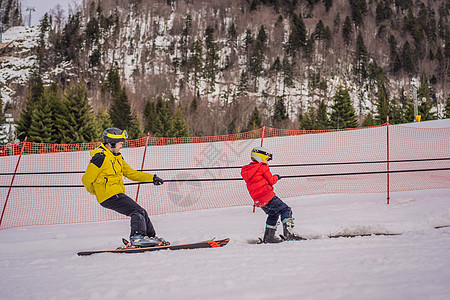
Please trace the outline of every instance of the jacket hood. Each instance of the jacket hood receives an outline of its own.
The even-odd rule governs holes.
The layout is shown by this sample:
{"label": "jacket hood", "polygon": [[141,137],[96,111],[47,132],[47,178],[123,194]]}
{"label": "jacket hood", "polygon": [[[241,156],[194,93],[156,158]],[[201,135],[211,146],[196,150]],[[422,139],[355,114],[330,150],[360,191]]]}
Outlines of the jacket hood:
{"label": "jacket hood", "polygon": [[244,178],[248,180],[251,179],[262,165],[264,163],[259,163],[253,162],[248,165],[243,166],[242,169],[241,174]]}

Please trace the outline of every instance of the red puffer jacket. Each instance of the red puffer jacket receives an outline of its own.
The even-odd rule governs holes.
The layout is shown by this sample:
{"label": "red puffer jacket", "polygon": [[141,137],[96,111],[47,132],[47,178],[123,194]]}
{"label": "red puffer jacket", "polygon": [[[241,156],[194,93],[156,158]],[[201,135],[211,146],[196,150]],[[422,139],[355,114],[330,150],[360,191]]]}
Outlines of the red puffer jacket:
{"label": "red puffer jacket", "polygon": [[247,188],[256,206],[260,207],[264,207],[275,195],[273,191],[273,186],[278,180],[278,175],[272,175],[267,164],[265,163],[259,163],[253,162],[248,165],[242,167],[241,174],[247,185]]}

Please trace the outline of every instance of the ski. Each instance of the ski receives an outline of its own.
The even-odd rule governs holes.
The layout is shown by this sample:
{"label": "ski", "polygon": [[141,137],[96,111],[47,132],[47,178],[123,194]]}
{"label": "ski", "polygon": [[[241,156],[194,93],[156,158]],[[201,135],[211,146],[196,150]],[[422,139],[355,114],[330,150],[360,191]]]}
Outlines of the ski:
{"label": "ski", "polygon": [[[288,242],[299,241],[305,241],[310,239],[308,238],[302,237],[298,237],[294,239],[286,239],[284,236],[280,235],[281,240],[280,243]],[[251,239],[247,240],[247,243],[250,244],[265,244],[262,237],[258,237],[257,239]]]}
{"label": "ski", "polygon": [[[113,250],[102,250],[84,251],[76,253],[79,256],[86,256],[94,254],[103,253],[139,253],[151,251],[168,250],[180,250],[189,249],[210,248],[214,248],[223,247],[228,244],[230,238],[226,238],[226,239],[206,241],[191,243],[181,244],[167,245],[148,247],[144,247],[136,248],[129,245]],[[124,240],[124,245],[126,240]]]}

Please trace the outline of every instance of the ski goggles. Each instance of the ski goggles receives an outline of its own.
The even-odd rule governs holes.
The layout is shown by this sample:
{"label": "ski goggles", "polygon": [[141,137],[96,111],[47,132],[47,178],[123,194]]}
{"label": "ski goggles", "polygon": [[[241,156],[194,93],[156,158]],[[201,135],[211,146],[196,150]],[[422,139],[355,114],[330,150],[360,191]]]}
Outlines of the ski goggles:
{"label": "ski goggles", "polygon": [[269,161],[273,159],[273,154],[265,152],[265,151],[254,150],[252,153],[254,153],[260,157],[264,159],[268,159],[266,160]]}

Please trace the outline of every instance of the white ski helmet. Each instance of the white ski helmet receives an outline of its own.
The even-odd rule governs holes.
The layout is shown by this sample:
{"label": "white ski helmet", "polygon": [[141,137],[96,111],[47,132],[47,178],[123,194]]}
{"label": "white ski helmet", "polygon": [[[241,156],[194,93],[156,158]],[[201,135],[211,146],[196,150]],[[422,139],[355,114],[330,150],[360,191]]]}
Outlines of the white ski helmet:
{"label": "white ski helmet", "polygon": [[251,153],[251,157],[252,161],[259,162],[264,162],[265,160],[269,161],[272,160],[273,156],[273,155],[270,151],[265,148],[261,147],[256,147],[252,149]]}

